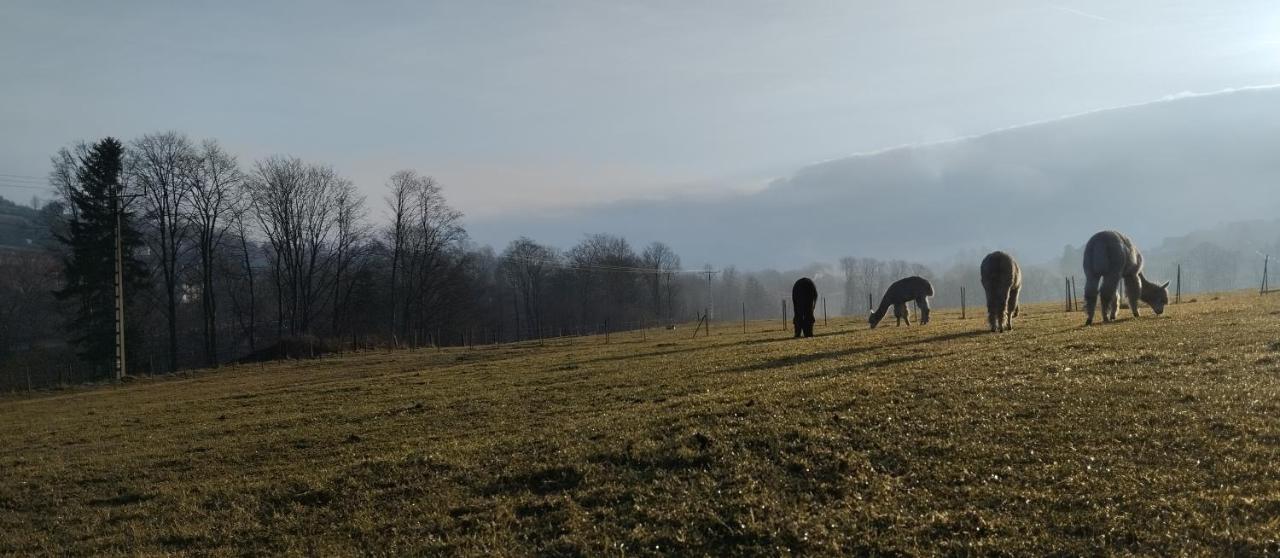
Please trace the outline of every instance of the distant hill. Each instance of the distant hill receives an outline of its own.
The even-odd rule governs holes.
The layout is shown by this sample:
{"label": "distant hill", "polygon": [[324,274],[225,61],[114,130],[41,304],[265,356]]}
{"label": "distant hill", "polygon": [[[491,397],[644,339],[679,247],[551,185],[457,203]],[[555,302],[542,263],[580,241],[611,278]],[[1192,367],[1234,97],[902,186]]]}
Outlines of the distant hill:
{"label": "distant hill", "polygon": [[1098,111],[949,141],[863,154],[806,167],[756,193],[720,197],[625,202],[552,216],[521,216],[475,221],[469,226],[478,240],[498,243],[521,234],[559,245],[573,244],[586,232],[610,231],[641,241],[658,238],[671,243],[688,262],[785,268],[852,255],[931,261],[965,250],[1008,248],[1038,262],[1056,259],[1066,244],[1081,245],[1096,230],[1114,228],[1126,231],[1142,245],[1152,246],[1166,237],[1227,222],[1280,217],[1280,88],[1257,88],[1203,95],[1188,95],[1145,104]]}
{"label": "distant hill", "polygon": [[50,231],[50,212],[54,210],[47,205],[45,209],[39,210],[17,204],[0,196],[0,246],[13,248],[36,249],[48,248],[54,240]]}

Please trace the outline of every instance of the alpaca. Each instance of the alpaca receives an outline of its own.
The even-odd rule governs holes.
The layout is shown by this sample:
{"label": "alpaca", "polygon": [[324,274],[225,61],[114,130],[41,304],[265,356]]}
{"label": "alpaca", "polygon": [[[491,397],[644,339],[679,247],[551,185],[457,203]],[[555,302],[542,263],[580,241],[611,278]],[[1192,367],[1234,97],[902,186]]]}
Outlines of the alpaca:
{"label": "alpaca", "polygon": [[1130,309],[1134,317],[1140,316],[1137,304],[1139,300],[1148,304],[1157,315],[1161,315],[1168,302],[1168,282],[1158,285],[1146,278],[1143,273],[1143,257],[1127,236],[1115,231],[1102,231],[1092,236],[1084,248],[1083,267],[1086,279],[1085,292],[1086,326],[1093,323],[1097,297],[1101,296],[1103,322],[1115,321],[1118,307],[1118,287],[1123,280]]}
{"label": "alpaca", "polygon": [[932,286],[926,279],[916,276],[911,276],[897,281],[890,285],[883,296],[878,309],[870,314],[868,322],[873,330],[892,307],[899,326],[905,321],[910,327],[910,317],[906,302],[915,301],[921,313],[919,323],[923,325],[929,323],[929,312],[928,297],[933,296],[934,290]]}
{"label": "alpaca", "polygon": [[813,281],[807,277],[803,277],[795,282],[792,290],[794,337],[813,337],[813,329],[815,321],[814,313],[818,296],[816,287]]}
{"label": "alpaca", "polygon": [[1019,308],[1018,298],[1022,282],[1020,267],[1011,255],[1001,251],[989,253],[982,261],[980,268],[981,281],[986,296],[989,326],[992,332],[1002,332],[1012,330],[1013,317],[1017,317]]}

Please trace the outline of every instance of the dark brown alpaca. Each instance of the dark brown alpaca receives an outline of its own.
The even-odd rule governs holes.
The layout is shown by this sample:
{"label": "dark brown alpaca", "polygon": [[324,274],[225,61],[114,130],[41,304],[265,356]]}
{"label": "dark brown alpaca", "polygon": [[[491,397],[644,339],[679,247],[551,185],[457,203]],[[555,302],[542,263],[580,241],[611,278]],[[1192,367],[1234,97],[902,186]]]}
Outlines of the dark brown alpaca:
{"label": "dark brown alpaca", "polygon": [[814,313],[818,296],[815,284],[811,279],[805,277],[796,281],[793,286],[792,297],[794,316],[793,320],[794,330],[794,337],[812,337],[815,320]]}

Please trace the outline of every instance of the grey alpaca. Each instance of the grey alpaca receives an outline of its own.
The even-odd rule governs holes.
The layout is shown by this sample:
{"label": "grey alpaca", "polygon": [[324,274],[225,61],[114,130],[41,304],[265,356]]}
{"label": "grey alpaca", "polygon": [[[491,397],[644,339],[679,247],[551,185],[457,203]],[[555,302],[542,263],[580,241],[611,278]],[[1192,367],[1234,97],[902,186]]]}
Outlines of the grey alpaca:
{"label": "grey alpaca", "polygon": [[897,281],[890,285],[881,299],[878,309],[871,313],[868,320],[870,327],[874,329],[887,313],[892,306],[899,327],[904,320],[909,327],[910,318],[906,303],[911,301],[915,301],[920,310],[921,316],[919,321],[921,325],[929,323],[929,310],[928,298],[934,294],[934,289],[928,280],[918,276],[911,276]]}
{"label": "grey alpaca", "polygon": [[1168,302],[1168,282],[1158,285],[1148,280],[1143,274],[1143,257],[1127,236],[1115,231],[1101,231],[1090,238],[1084,249],[1083,268],[1086,278],[1085,293],[1085,304],[1087,315],[1086,325],[1092,325],[1097,299],[1100,293],[1102,302],[1102,316],[1104,322],[1115,320],[1118,308],[1118,285],[1123,281],[1130,308],[1136,318],[1139,314],[1137,303],[1140,300],[1148,304],[1157,315],[1161,315]]}
{"label": "grey alpaca", "polygon": [[1001,251],[989,253],[982,261],[980,267],[981,282],[986,296],[989,326],[992,333],[1012,330],[1013,317],[1018,315],[1019,307],[1018,298],[1022,283],[1022,277],[1019,265],[1009,254]]}

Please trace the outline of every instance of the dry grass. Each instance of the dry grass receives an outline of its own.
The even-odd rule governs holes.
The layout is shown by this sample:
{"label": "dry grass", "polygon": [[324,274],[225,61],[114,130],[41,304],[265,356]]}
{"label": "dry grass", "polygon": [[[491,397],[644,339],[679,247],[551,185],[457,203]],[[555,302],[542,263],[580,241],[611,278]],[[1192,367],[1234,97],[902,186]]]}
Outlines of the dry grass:
{"label": "dry grass", "polygon": [[1209,553],[1258,554],[1280,548],[1280,298],[1254,294],[1175,306],[1164,316],[1082,328],[1083,317],[1048,306],[1029,307],[1009,335],[986,334],[983,319],[939,311],[928,327],[866,329],[862,320],[839,321],[809,340],[791,340],[778,323],[751,323],[751,335],[725,324],[709,339],[688,340],[689,330],[590,339],[468,350],[377,353],[240,368],[104,388],[0,399],[0,554],[268,553],[345,554],[577,554],[978,553],[986,554]]}

